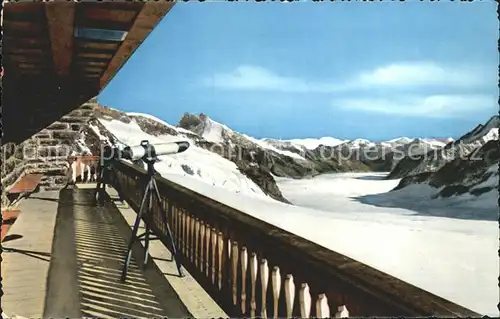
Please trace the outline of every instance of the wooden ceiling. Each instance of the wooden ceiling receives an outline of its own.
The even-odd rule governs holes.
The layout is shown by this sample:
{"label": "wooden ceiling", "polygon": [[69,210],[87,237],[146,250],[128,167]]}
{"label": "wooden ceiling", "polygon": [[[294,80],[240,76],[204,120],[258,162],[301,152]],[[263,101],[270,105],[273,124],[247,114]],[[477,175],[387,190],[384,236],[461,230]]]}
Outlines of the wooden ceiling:
{"label": "wooden ceiling", "polygon": [[[17,77],[49,77],[54,76],[64,78],[68,77],[79,82],[97,86],[101,89],[106,85],[160,20],[173,6],[174,2],[84,2],[52,1],[50,2],[6,2],[3,15],[4,34],[3,45],[3,63],[6,74],[13,74]],[[109,33],[127,33],[123,40],[119,38],[109,38]]]}
{"label": "wooden ceiling", "polygon": [[[163,17],[167,14],[175,2],[169,1],[129,1],[125,2],[111,1],[101,2],[89,1],[81,2],[61,0],[54,0],[49,2],[37,1],[4,1],[3,21],[2,64],[4,68],[3,87],[3,133],[2,142],[21,142],[50,124],[99,93],[115,75]],[[30,114],[28,124],[26,114]]]}

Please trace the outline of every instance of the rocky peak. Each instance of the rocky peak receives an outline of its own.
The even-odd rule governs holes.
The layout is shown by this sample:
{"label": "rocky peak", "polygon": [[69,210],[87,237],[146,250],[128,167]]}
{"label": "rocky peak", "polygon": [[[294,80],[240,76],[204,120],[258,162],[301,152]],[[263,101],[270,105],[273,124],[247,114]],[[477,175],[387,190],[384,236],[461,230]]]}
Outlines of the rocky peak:
{"label": "rocky peak", "polygon": [[402,159],[394,168],[391,172],[388,178],[402,178],[423,173],[431,173],[438,170],[448,163],[457,158],[463,158],[473,153],[484,145],[493,140],[498,140],[498,125],[500,121],[498,116],[494,116],[488,120],[486,124],[479,124],[472,130],[455,141],[451,141],[443,147],[432,146],[423,148],[427,151],[423,152],[420,157],[408,156]]}
{"label": "rocky peak", "polygon": [[118,110],[108,107],[104,106],[96,105],[93,110],[94,112],[94,117],[109,120],[117,120],[121,121],[125,123],[130,123],[131,119],[124,113]]}
{"label": "rocky peak", "polygon": [[135,123],[137,123],[142,130],[147,133],[154,136],[160,136],[165,135],[178,136],[179,132],[175,128],[168,126],[162,124],[157,121],[141,116],[132,115],[131,118]]}
{"label": "rocky peak", "polygon": [[202,123],[202,120],[200,116],[198,116],[188,113],[184,113],[184,114],[180,120],[178,126],[187,130],[191,130],[198,126]]}

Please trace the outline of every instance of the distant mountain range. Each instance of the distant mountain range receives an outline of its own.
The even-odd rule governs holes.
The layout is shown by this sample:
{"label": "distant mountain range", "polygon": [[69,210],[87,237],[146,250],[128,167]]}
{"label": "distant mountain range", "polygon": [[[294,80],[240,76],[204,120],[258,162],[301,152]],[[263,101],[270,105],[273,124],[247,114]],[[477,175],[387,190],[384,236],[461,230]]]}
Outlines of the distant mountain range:
{"label": "distant mountain range", "polygon": [[[96,144],[95,131],[112,143],[118,143],[125,137],[110,133],[115,122],[137,126],[145,135],[165,139],[189,139],[197,148],[202,149],[233,163],[241,173],[258,186],[266,194],[278,200],[285,201],[274,180],[274,176],[294,178],[306,178],[326,173],[357,171],[381,171],[390,172],[388,178],[402,179],[397,188],[402,188],[415,183],[427,183],[440,189],[442,195],[457,194],[466,190],[455,185],[466,185],[467,191],[495,174],[491,165],[498,163],[498,116],[492,117],[486,124],[478,126],[458,139],[410,138],[402,137],[386,141],[373,142],[365,139],[343,140],[330,137],[283,140],[267,138],[261,140],[236,131],[204,114],[184,114],[177,125],[172,125],[150,115],[139,113],[124,113],[113,109],[97,108],[94,119],[90,122],[87,138],[92,146]],[[184,172],[193,170],[196,160],[183,157]],[[484,157],[476,162],[471,159],[474,154]],[[457,159],[459,152],[463,156]]]}
{"label": "distant mountain range", "polygon": [[378,171],[391,171],[397,162],[410,154],[421,154],[428,151],[444,147],[448,143],[454,140],[450,138],[446,139],[417,138],[413,139],[403,137],[381,142],[373,142],[365,139],[345,140],[341,140],[329,137],[324,137],[319,139],[289,140],[264,139],[262,140],[278,149],[293,152],[307,158],[306,154],[312,152],[318,154],[335,154],[343,160],[360,161],[371,170]]}

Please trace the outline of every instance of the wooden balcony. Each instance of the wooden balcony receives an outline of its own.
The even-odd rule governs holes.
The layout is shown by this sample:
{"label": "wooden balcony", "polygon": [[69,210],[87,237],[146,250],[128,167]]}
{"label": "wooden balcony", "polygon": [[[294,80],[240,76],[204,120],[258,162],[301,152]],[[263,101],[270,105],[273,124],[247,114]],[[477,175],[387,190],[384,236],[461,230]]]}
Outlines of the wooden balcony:
{"label": "wooden balcony", "polygon": [[[147,176],[145,171],[122,161],[115,161],[104,205],[100,206],[94,201],[95,183],[89,179],[93,174],[79,175],[100,161],[97,157],[76,159],[80,166],[71,165],[79,171],[76,188],[34,195],[20,204],[21,214],[6,238],[10,252],[5,253],[2,265],[4,311],[9,315],[34,316],[38,317],[83,316],[113,317],[120,316],[149,317],[153,316],[188,317],[239,317],[288,318],[382,316],[480,316],[474,312],[345,256],[325,248],[162,178],[156,177],[161,200],[186,277],[178,277],[171,255],[172,247],[166,235],[158,205],[153,205],[151,214],[143,218],[142,227],[149,226],[159,240],[152,243],[148,251],[149,261],[143,262],[146,253],[142,244],[136,243],[133,250],[133,260],[127,280],[121,281],[120,276],[127,245],[143,193]],[[116,190],[120,190],[119,198],[125,199],[127,206],[119,202]],[[33,290],[40,282],[41,288]],[[140,296],[141,304],[135,301]]]}
{"label": "wooden balcony", "polygon": [[[162,204],[173,232],[174,242],[178,250],[183,265],[230,317],[297,317],[396,316],[478,316],[474,312],[375,269],[248,215],[157,176]],[[146,172],[122,161],[114,165],[115,179],[113,183],[134,210],[138,212],[142,193],[146,180]],[[153,215],[144,219],[160,237],[164,245],[170,248],[161,219],[159,206],[153,206]]]}

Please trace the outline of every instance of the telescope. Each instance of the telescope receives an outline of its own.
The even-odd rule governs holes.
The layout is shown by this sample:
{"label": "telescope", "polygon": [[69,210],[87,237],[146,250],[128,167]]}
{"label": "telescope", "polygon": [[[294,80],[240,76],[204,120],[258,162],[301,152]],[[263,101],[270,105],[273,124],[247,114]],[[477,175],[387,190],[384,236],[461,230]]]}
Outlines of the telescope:
{"label": "telescope", "polygon": [[171,142],[165,143],[151,144],[146,140],[142,140],[139,146],[127,146],[122,149],[107,145],[103,147],[102,157],[108,160],[125,159],[133,161],[143,160],[146,161],[156,161],[159,156],[177,154],[185,151],[189,148],[190,144],[186,141]]}
{"label": "telescope", "polygon": [[[116,173],[113,171],[114,160],[124,159],[135,161],[141,160],[147,164],[147,173],[148,181],[144,190],[143,198],[135,221],[124,264],[121,277],[122,281],[126,280],[129,264],[130,264],[133,244],[144,237],[145,253],[144,265],[147,265],[150,235],[158,237],[152,230],[148,222],[151,218],[153,213],[152,206],[154,199],[156,200],[160,211],[160,218],[164,227],[165,233],[161,235],[166,237],[171,246],[172,256],[176,263],[179,274],[179,276],[183,277],[182,266],[179,260],[176,246],[173,239],[167,217],[167,213],[163,207],[159,191],[154,176],[156,172],[153,165],[158,161],[158,156],[174,154],[184,152],[189,148],[190,144],[185,141],[172,142],[168,143],[150,144],[148,140],[144,140],[137,146],[127,146],[122,149],[107,145],[103,148],[101,153],[102,159],[101,166],[101,170],[96,188],[96,202],[103,203],[105,190],[107,183],[112,184],[117,191],[121,201],[123,193],[118,178],[110,176]],[[146,228],[145,233],[138,235],[140,220],[144,220]],[[145,219],[146,215],[150,218]]]}

